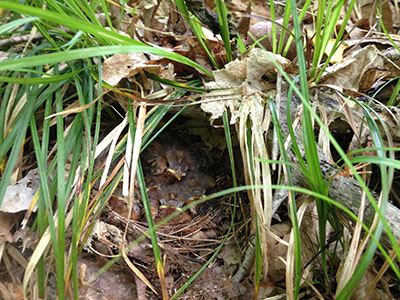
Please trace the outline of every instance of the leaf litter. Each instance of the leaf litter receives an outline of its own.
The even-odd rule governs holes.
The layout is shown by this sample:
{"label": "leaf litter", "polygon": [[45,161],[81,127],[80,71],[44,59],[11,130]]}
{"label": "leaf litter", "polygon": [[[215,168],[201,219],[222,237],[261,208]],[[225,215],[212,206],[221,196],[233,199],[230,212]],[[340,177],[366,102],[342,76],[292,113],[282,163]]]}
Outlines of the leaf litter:
{"label": "leaf litter", "polygon": [[[277,70],[270,58],[278,62],[283,69],[291,70],[292,61],[272,53],[267,55],[258,48],[253,48],[245,56],[225,65],[222,69],[213,72],[215,79],[206,83],[207,89],[222,88],[202,94],[200,106],[215,127],[226,109],[232,113],[230,121],[237,129],[236,152],[241,152],[242,157],[236,158],[246,166],[241,171],[245,174],[249,173],[250,152],[257,159],[268,159],[271,149],[265,143],[265,136],[270,136],[270,117],[266,105],[267,95],[275,97]],[[288,221],[271,224],[273,198],[270,190],[249,192],[252,205],[248,203],[247,194],[240,195],[247,204],[244,210],[236,219],[239,232],[230,237],[226,245],[213,263],[201,273],[179,299],[247,299],[253,293],[251,283],[252,262],[239,279],[235,276],[245,258],[246,249],[254,247],[247,236],[245,216],[253,215],[257,210],[260,223],[269,229],[263,232],[263,258],[268,261],[268,277],[262,281],[263,292],[262,297],[283,294],[285,277],[287,248],[291,227]],[[89,278],[112,257],[119,253],[123,229],[128,222],[128,242],[132,242],[148,230],[145,220],[138,190],[135,206],[136,214],[131,220],[127,219],[127,203],[121,195],[121,187],[117,186],[88,239],[85,248],[86,254],[80,258],[81,282],[80,299],[94,299],[102,295],[108,299],[130,299],[136,290],[139,299],[157,299],[135,275],[127,274],[127,268],[120,261],[95,281],[88,283]],[[387,86],[378,85],[391,79],[400,59],[384,53],[375,45],[382,46],[388,43],[375,37],[360,41],[369,45],[346,53],[347,49],[338,53],[334,60],[338,62],[329,67],[321,79],[319,92],[327,95],[328,100],[337,103],[332,111],[326,111],[327,104],[315,108],[321,117],[326,114],[326,125],[331,128],[340,121],[345,122],[347,131],[353,131],[352,138],[341,146],[350,149],[358,142],[370,146],[371,139],[368,131],[362,131],[362,117],[356,109],[347,103],[340,103],[341,97],[324,89],[328,87],[339,93],[346,92],[359,96]],[[196,159],[203,160],[198,168],[184,167],[179,175],[164,168],[162,173],[153,170],[165,163],[149,159],[144,163],[148,173],[148,192],[153,199],[153,216],[157,221],[182,208],[188,201],[199,200],[204,195],[223,190],[232,186],[232,180],[226,167],[230,161],[221,157],[225,150],[208,145],[203,141],[212,140],[216,136],[205,136],[195,129],[203,117],[191,128],[180,129],[184,147],[172,149],[174,153],[196,151]],[[197,205],[195,210],[185,211],[156,230],[164,256],[164,270],[170,296],[192,276],[215,250],[229,227],[230,196]],[[191,79],[201,74],[187,67],[165,59],[139,54],[117,54],[104,61],[103,77],[112,86],[121,86],[124,78],[137,87],[137,93],[141,95],[161,89],[159,84],[148,83],[145,71],[154,73],[170,80]],[[165,47],[191,58],[208,69],[212,68],[181,16],[176,13],[176,6],[169,10],[169,15],[160,15],[155,2],[143,7],[143,15],[157,16],[161,20],[176,18],[175,23],[165,25],[160,21],[157,30],[166,28],[172,35],[149,31],[157,19],[144,18],[142,23],[143,33],[140,38],[147,38],[159,47]],[[17,214],[31,208],[39,181],[34,169],[7,190],[7,199],[3,200],[1,211]],[[160,289],[149,238],[145,239],[128,250],[128,256],[151,282]],[[399,145],[400,127],[399,122],[400,110],[394,106],[388,108],[376,101],[377,120],[380,116],[388,122],[394,145]],[[317,226],[313,218],[316,209],[311,205],[307,210],[302,228],[304,235],[309,237],[304,257],[310,259],[317,250],[315,236]],[[4,214],[0,232],[3,260],[9,259],[10,248],[5,252],[7,242],[11,242],[16,234],[12,229],[15,224]],[[255,165],[255,181],[247,175],[241,178],[241,184],[265,184],[272,172],[267,164],[257,161]],[[381,289],[374,288],[368,296],[371,300],[383,293],[388,297],[393,293],[389,283],[394,279],[388,275],[381,278]],[[15,295],[15,300],[20,298],[19,283],[17,279],[11,282],[6,280],[0,285],[1,295]],[[366,297],[365,291],[375,277],[374,266],[366,274],[353,298]],[[225,59],[221,40],[207,40],[222,65]],[[266,35],[272,28],[270,21],[253,25],[253,31],[261,26],[262,33],[255,33],[256,37]],[[255,144],[248,147],[243,127],[248,121],[252,126],[252,139]],[[330,159],[336,161],[327,141],[320,131],[319,138]],[[207,184],[190,180],[192,176],[211,178]],[[311,280],[319,275],[317,268],[303,279]],[[399,199],[399,186],[394,183],[392,197]],[[232,1],[231,6],[233,13],[235,4],[244,10],[243,1]],[[281,208],[277,211],[281,218],[288,218]],[[337,136],[343,135],[342,127],[336,126]],[[389,29],[393,20],[385,18]],[[164,154],[158,150],[156,158],[160,159]],[[179,129],[179,122],[186,124],[183,118],[174,125]],[[132,282],[136,282],[137,289],[132,288]],[[25,268],[21,262],[16,268]],[[175,27],[181,31],[174,32]]]}

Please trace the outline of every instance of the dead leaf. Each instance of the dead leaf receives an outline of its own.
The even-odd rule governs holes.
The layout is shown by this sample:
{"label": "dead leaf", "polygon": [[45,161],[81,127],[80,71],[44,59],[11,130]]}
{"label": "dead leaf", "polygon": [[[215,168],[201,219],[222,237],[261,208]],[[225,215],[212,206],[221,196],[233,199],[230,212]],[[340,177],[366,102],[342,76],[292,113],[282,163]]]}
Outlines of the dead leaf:
{"label": "dead leaf", "polygon": [[[39,186],[39,173],[38,169],[34,169],[29,171],[27,175],[15,184],[7,187],[0,209],[1,212],[16,213],[22,211],[28,210],[34,198],[36,192]],[[36,211],[37,207],[36,205],[33,211]]]}
{"label": "dead leaf", "polygon": [[358,92],[360,84],[364,76],[368,71],[373,70],[383,65],[383,58],[379,55],[379,51],[373,44],[361,49],[361,50],[354,52],[351,56],[346,58],[343,62],[327,68],[325,74],[322,78],[321,83],[330,84],[334,85],[343,89]]}
{"label": "dead leaf", "polygon": [[133,76],[143,70],[145,70],[154,73],[158,73],[160,69],[160,65],[149,65],[146,56],[142,53],[117,53],[104,61],[103,66],[102,75],[102,79],[112,86],[116,86],[122,78],[127,78]]}
{"label": "dead leaf", "polygon": [[[266,73],[275,71],[275,66],[274,61],[284,67],[289,65],[290,61],[279,55],[256,48],[253,48],[245,58],[241,60],[236,60],[227,64],[224,69],[214,71],[215,81],[208,84],[208,88],[225,88],[225,90],[214,90],[202,97],[203,102],[201,105],[201,109],[206,112],[211,114],[210,120],[221,118],[226,106],[231,108],[231,111],[236,110],[232,108],[239,106],[239,100],[244,96],[249,96],[259,92],[273,88],[266,82],[262,78]],[[216,100],[211,102],[207,100]]]}
{"label": "dead leaf", "polygon": [[16,218],[14,214],[10,214],[2,212],[0,212],[0,244],[2,244],[6,242],[12,242],[13,240],[13,236],[10,232],[10,230],[13,226]]}

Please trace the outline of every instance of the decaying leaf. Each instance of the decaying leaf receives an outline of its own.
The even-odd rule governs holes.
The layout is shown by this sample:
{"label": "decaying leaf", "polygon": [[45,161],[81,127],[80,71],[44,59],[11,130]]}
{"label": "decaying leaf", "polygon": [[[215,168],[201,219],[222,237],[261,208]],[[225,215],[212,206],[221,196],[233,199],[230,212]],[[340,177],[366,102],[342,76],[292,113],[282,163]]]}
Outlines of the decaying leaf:
{"label": "decaying leaf", "polygon": [[[260,49],[254,48],[249,52],[248,56],[241,60],[236,60],[226,65],[224,69],[219,70],[212,72],[215,77],[215,82],[209,83],[208,88],[223,88],[226,90],[212,91],[202,98],[205,102],[201,104],[201,108],[206,112],[211,114],[210,120],[219,119],[226,107],[230,107],[232,112],[239,107],[239,100],[244,96],[249,96],[264,90],[269,90],[273,87],[260,78],[269,72],[274,72],[275,68],[274,60],[283,67],[289,65],[290,61],[278,55],[271,53],[267,53]],[[206,102],[210,100],[216,101]]]}
{"label": "decaying leaf", "polygon": [[147,64],[148,60],[143,53],[117,53],[104,61],[103,65],[102,76],[103,80],[113,86],[117,85],[121,79],[133,76],[143,70],[158,73],[160,69],[160,65],[151,65]]}
{"label": "decaying leaf", "polygon": [[[1,212],[14,213],[27,210],[30,206],[37,190],[39,186],[39,174],[38,169],[34,169],[29,171],[27,175],[16,183],[16,184],[8,186],[2,203],[0,209]],[[37,207],[32,210],[36,211]]]}
{"label": "decaying leaf", "polygon": [[340,87],[346,90],[357,92],[361,81],[363,77],[369,70],[373,70],[383,65],[383,58],[379,55],[379,51],[373,44],[361,49],[361,50],[354,52],[351,56],[346,58],[342,63],[336,64],[326,69],[326,73],[322,79],[322,83],[331,84]]}

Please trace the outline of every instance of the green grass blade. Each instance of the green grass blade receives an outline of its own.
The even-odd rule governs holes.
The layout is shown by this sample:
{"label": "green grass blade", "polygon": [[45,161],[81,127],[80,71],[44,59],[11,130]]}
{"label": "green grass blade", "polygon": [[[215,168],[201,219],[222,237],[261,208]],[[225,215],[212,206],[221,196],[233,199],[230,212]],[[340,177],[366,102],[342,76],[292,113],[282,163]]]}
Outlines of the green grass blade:
{"label": "green grass blade", "polygon": [[114,54],[118,53],[139,52],[150,53],[168,58],[175,61],[183,63],[194,68],[196,68],[202,71],[211,77],[213,77],[212,73],[207,70],[195,62],[179,54],[156,48],[145,45],[128,45],[123,46],[107,46],[87,48],[47,54],[31,57],[27,57],[16,60],[8,60],[0,62],[0,71],[11,70],[15,70],[48,64],[53,64],[73,60],[91,57]]}
{"label": "green grass blade", "polygon": [[12,83],[17,84],[46,84],[58,82],[68,79],[76,75],[84,70],[85,69],[82,69],[68,74],[60,75],[53,75],[45,74],[50,77],[29,78],[20,78],[6,77],[0,76],[0,81]]}
{"label": "green grass blade", "polygon": [[0,4],[0,8],[8,9],[8,10],[17,12],[24,15],[31,15],[50,22],[65,26],[71,29],[80,30],[93,35],[99,39],[103,42],[107,44],[136,45],[144,45],[143,43],[139,42],[127,37],[106,29],[99,25],[94,25],[86,21],[82,21],[71,16],[66,17],[64,14],[20,4],[15,2],[6,1],[2,1]]}
{"label": "green grass blade", "polygon": [[224,42],[224,46],[226,51],[227,57],[227,61],[230,62],[232,61],[232,52],[231,48],[229,31],[228,18],[228,11],[223,0],[214,0],[217,10],[220,26],[221,31],[221,35]]}
{"label": "green grass blade", "polygon": [[2,25],[0,27],[0,35],[4,34],[5,33],[9,33],[15,28],[25,24],[28,23],[38,20],[40,19],[36,17],[28,17],[24,18],[18,19]]}

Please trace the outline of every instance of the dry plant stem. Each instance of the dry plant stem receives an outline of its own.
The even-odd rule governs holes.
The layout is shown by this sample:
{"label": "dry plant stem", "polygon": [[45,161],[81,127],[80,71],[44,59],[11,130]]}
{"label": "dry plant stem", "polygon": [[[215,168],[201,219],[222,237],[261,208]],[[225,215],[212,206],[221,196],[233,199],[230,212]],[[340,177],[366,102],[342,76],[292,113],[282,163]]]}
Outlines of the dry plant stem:
{"label": "dry plant stem", "polygon": [[[366,294],[369,295],[373,292],[372,291],[376,286],[376,285],[380,280],[389,267],[390,266],[388,260],[384,260],[386,261],[384,263],[375,277],[373,281],[370,285]],[[391,259],[394,260],[396,257],[396,252],[393,250],[391,250],[389,254]],[[400,241],[398,241],[398,245],[400,245]]]}
{"label": "dry plant stem", "polygon": [[[137,164],[139,156],[143,130],[146,114],[146,105],[140,105],[139,110],[139,114],[136,126],[136,131],[133,146],[130,138],[131,132],[128,133],[127,151],[126,155],[127,159],[127,165],[125,165],[125,169],[124,186],[126,190],[124,196],[128,198],[128,207],[129,211],[128,220],[129,220],[132,212],[134,192],[134,187]],[[153,286],[136,266],[134,266],[127,256],[126,248],[125,244],[128,227],[128,222],[125,228],[123,237],[121,245],[121,249],[122,255],[129,268],[134,272],[135,276],[139,277],[154,293],[158,294]]]}
{"label": "dry plant stem", "polygon": [[43,35],[40,33],[35,33],[34,35],[28,34],[27,34],[20,36],[11,37],[11,38],[0,41],[0,48],[4,48],[15,45],[19,44],[24,43],[30,40],[33,41],[35,41],[43,38]]}
{"label": "dry plant stem", "polygon": [[[14,36],[10,38],[4,40],[0,40],[0,48],[4,48],[28,42],[33,42],[44,38],[44,37],[41,33],[37,32],[33,33],[33,35],[31,31],[31,33],[23,35],[18,36]],[[67,28],[64,27],[60,29],[62,30],[62,31],[68,34],[76,34],[71,30]]]}

